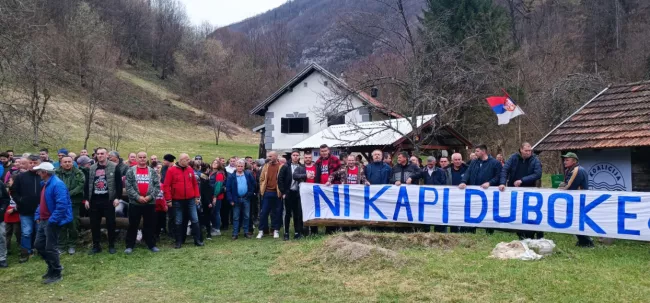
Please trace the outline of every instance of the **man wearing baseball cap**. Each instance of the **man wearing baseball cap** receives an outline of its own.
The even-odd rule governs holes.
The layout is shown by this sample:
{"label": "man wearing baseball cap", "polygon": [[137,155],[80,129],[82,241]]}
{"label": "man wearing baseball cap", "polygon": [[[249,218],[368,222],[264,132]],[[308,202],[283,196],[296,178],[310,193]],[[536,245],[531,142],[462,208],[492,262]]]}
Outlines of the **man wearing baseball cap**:
{"label": "man wearing baseball cap", "polygon": [[62,278],[62,267],[60,263],[58,248],[58,240],[60,231],[64,225],[69,223],[73,220],[71,201],[66,185],[55,175],[55,167],[50,163],[44,162],[32,169],[42,178],[44,184],[41,193],[40,203],[35,212],[35,217],[38,223],[38,227],[34,246],[47,264],[48,268],[46,273],[43,277],[43,283],[48,284],[59,282]]}
{"label": "man wearing baseball cap", "polygon": [[[587,171],[578,164],[579,159],[577,155],[571,151],[562,156],[565,169],[564,182],[560,184],[559,189],[570,190],[589,190],[588,177]],[[578,241],[575,246],[584,247],[593,247],[594,245],[592,240],[590,237],[582,235],[576,235]]]}

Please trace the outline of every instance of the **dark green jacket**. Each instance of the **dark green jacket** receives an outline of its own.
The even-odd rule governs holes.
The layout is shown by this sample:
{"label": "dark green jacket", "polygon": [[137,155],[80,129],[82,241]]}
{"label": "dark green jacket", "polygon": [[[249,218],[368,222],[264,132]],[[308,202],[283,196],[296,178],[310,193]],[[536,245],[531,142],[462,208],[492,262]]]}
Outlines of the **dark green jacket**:
{"label": "dark green jacket", "polygon": [[65,184],[68,190],[71,200],[73,204],[81,204],[83,197],[84,192],[85,176],[83,172],[79,169],[73,167],[71,170],[67,171],[60,167],[55,171],[56,176]]}

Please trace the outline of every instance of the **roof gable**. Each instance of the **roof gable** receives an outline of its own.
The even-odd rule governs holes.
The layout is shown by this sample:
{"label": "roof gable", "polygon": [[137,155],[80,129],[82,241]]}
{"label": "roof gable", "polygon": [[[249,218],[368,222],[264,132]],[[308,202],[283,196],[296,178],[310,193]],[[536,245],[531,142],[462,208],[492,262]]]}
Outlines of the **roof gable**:
{"label": "roof gable", "polygon": [[650,81],[646,81],[627,84],[611,86],[602,91],[565,120],[550,132],[535,145],[534,149],[538,151],[569,150],[629,147],[650,145]]}
{"label": "roof gable", "polygon": [[[287,92],[291,91],[294,87],[300,83],[314,72],[318,72],[343,89],[352,92],[354,91],[341,79],[337,77],[316,63],[312,63],[297,74],[274,93],[251,110],[249,114],[253,114],[263,116],[270,105]],[[382,103],[364,92],[358,92],[354,94],[362,101],[375,107],[393,117],[399,118],[400,116],[388,111]]]}

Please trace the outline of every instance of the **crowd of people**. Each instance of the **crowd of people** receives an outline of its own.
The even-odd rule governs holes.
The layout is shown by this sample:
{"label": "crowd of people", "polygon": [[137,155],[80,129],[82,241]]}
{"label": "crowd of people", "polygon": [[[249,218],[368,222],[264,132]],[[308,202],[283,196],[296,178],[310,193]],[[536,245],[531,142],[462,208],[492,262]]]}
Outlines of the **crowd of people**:
{"label": "crowd of people", "polygon": [[[506,160],[493,158],[485,145],[477,146],[466,162],[460,153],[438,157],[428,156],[425,163],[418,157],[399,151],[395,164],[390,153],[375,150],[364,166],[362,155],[333,155],[327,145],[320,146],[318,159],[314,161],[311,152],[292,151],[287,159],[272,151],[268,152],[266,159],[255,160],[251,157],[217,158],[205,163],[199,154],[192,158],[187,154],[165,155],[160,161],[156,155],[148,156],[147,152],[130,153],[125,163],[118,152],[96,147],[92,154],[82,149],[78,155],[63,148],[57,151],[58,161],[51,161],[48,149],[41,149],[38,154],[24,154],[17,158],[11,149],[0,154],[0,267],[7,267],[6,255],[11,249],[12,235],[20,247],[20,263],[28,262],[36,250],[46,262],[48,269],[43,278],[45,283],[53,283],[62,279],[59,256],[64,253],[75,255],[80,232],[79,217],[88,217],[92,236],[91,255],[102,253],[102,224],[108,233],[108,253],[115,255],[117,234],[116,217],[128,221],[124,254],[133,254],[138,237],[154,253],[160,252],[157,245],[163,235],[173,238],[176,249],[180,249],[188,236],[192,236],[194,245],[203,246],[205,241],[232,227],[231,239],[236,240],[241,236],[251,239],[256,227],[258,240],[268,235],[285,240],[297,239],[318,233],[318,226],[304,227],[299,189],[301,183],[379,185],[391,184],[408,186],[413,184],[457,186],[463,190],[466,186],[495,187],[503,191],[507,187],[539,187],[543,166],[528,143],[522,143],[518,152]],[[567,190],[588,189],[587,175],[574,153],[567,153],[564,157],[565,181],[560,187]],[[476,232],[476,228],[451,226],[433,226],[434,232]],[[519,238],[542,238],[542,232],[519,231]],[[593,246],[592,239],[578,235],[578,246]],[[335,226],[325,226],[325,233],[333,233],[342,228]],[[418,225],[418,229],[429,232],[431,227]],[[289,231],[293,220],[293,236]],[[398,233],[409,229],[397,228]]]}

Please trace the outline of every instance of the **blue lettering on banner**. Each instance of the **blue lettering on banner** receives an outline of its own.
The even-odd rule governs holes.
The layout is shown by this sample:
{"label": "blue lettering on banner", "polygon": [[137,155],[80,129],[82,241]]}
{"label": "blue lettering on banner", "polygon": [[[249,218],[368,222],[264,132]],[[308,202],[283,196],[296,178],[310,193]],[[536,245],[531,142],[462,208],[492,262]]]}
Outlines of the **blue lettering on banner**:
{"label": "blue lettering on banner", "polygon": [[377,207],[374,203],[379,197],[389,189],[392,187],[390,186],[385,186],[371,198],[370,197],[370,187],[365,186],[367,187],[364,187],[364,218],[369,220],[370,216],[369,210],[371,206],[372,207],[382,219],[386,220],[387,218]]}
{"label": "blue lettering on banner", "polygon": [[345,217],[349,217],[350,215],[350,202],[349,185],[344,185],[344,215]]}
{"label": "blue lettering on banner", "polygon": [[[543,197],[540,193],[528,192],[524,192],[523,198],[522,217],[522,223],[524,224],[539,225],[542,220],[542,215],[541,210],[543,203]],[[533,206],[530,205],[530,198],[537,198],[537,203]],[[536,217],[534,220],[529,218],[531,212],[535,213]]]}
{"label": "blue lettering on banner", "polygon": [[[478,223],[482,222],[485,217],[487,213],[488,201],[485,192],[480,190],[472,189],[466,189],[465,194],[465,208],[464,221],[468,223]],[[481,210],[479,216],[475,218],[471,217],[471,196],[479,196],[481,199]]]}
{"label": "blue lettering on banner", "polygon": [[640,235],[640,230],[630,230],[625,228],[625,219],[636,219],[638,215],[631,213],[625,212],[625,202],[641,202],[641,198],[637,196],[638,197],[626,196],[618,196],[618,212],[617,229],[619,234]]}
{"label": "blue lettering on banner", "polygon": [[580,198],[580,207],[579,228],[580,232],[585,230],[584,225],[587,224],[595,232],[601,234],[605,234],[607,233],[588,216],[588,212],[611,197],[611,195],[605,194],[600,196],[593,201],[587,205],[586,202],[586,195],[581,193]]}
{"label": "blue lettering on banner", "polygon": [[399,217],[399,213],[402,207],[406,207],[407,217],[408,221],[411,222],[413,221],[412,213],[409,201],[408,194],[406,187],[407,186],[401,186],[399,192],[397,201],[394,213],[393,220],[396,221]]}
{"label": "blue lettering on banner", "polygon": [[[552,227],[560,229],[568,228],[572,226],[573,221],[573,196],[569,194],[565,193],[556,193],[550,195],[548,199],[548,224]],[[555,218],[555,204],[558,199],[562,199],[566,201],[566,218],[564,223],[558,223]]]}
{"label": "blue lettering on banner", "polygon": [[519,192],[515,191],[511,192],[510,207],[510,212],[508,217],[504,217],[500,216],[499,212],[500,206],[500,191],[494,191],[493,196],[493,215],[494,221],[501,223],[510,223],[515,221],[516,219],[517,194]]}
{"label": "blue lettering on banner", "polygon": [[[435,188],[431,187],[420,187],[419,195],[418,212],[419,210],[418,216],[418,220],[421,222],[425,221],[424,220],[424,209],[425,205],[436,205],[438,200],[438,192]],[[435,195],[435,199],[432,201],[425,201],[425,196],[427,191],[432,191]],[[401,196],[401,191],[400,193],[400,198]]]}
{"label": "blue lettering on banner", "polygon": [[320,199],[322,198],[325,202],[330,208],[334,216],[339,216],[340,212],[340,206],[337,192],[338,193],[337,189],[335,189],[334,204],[332,203],[323,191],[320,186],[314,184],[313,190],[313,194],[315,206],[315,215],[317,218],[321,217],[321,210]]}
{"label": "blue lettering on banner", "polygon": [[448,223],[449,207],[449,188],[444,188],[443,193],[443,208],[442,219],[443,223]]}

